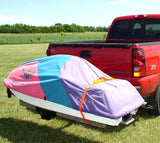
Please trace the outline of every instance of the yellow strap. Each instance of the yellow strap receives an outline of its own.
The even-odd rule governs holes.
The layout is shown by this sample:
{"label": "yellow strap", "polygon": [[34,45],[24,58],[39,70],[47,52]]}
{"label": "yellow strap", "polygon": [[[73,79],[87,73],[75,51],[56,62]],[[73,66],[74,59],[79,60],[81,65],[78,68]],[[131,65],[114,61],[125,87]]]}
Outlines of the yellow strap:
{"label": "yellow strap", "polygon": [[93,85],[96,84],[109,80],[113,80],[115,78],[111,78],[107,79],[104,77],[100,77],[100,78],[94,81]]}

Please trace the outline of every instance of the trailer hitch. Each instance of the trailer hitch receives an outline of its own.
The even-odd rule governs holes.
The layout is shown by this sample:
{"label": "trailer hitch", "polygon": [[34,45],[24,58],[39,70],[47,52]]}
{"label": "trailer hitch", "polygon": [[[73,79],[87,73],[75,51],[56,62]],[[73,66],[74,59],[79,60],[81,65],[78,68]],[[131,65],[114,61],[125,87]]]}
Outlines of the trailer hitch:
{"label": "trailer hitch", "polygon": [[7,88],[7,92],[8,98],[11,98],[13,94],[10,90],[11,89]]}

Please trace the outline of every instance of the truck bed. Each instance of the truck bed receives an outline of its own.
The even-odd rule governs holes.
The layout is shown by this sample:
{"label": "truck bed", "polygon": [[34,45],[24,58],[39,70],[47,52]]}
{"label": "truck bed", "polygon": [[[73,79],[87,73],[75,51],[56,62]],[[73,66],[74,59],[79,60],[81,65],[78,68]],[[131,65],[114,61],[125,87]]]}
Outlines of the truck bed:
{"label": "truck bed", "polygon": [[131,59],[132,55],[131,48],[130,48],[132,44],[130,43],[106,43],[106,41],[85,41],[80,42],[76,42],[60,43],[51,43],[48,48],[47,53],[48,57],[49,55],[62,54],[66,54],[78,56],[84,58],[93,64],[106,73],[112,76],[115,76],[120,74],[124,74],[130,76],[131,76],[132,73],[131,72],[132,67],[131,66]]}

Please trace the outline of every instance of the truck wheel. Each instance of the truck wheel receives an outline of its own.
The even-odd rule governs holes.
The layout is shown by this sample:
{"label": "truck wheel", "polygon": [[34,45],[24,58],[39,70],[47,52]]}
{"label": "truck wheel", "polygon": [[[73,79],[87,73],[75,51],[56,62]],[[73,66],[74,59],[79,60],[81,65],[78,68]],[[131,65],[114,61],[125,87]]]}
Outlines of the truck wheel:
{"label": "truck wheel", "polygon": [[148,111],[150,112],[148,113],[150,113],[154,115],[160,115],[160,80],[156,91],[154,95],[153,94],[151,101],[152,99],[152,103],[153,109]]}
{"label": "truck wheel", "polygon": [[159,81],[158,87],[156,93],[156,100],[157,108],[156,109],[157,115],[160,115],[160,83]]}

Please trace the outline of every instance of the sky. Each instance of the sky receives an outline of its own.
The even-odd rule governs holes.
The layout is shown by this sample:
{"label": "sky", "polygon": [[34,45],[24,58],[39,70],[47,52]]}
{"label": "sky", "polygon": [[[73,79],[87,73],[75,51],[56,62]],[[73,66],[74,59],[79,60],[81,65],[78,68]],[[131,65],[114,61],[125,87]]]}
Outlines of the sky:
{"label": "sky", "polygon": [[68,24],[72,24],[74,23],[78,25],[85,26],[106,26],[106,27],[110,26],[114,18],[120,16],[138,14],[160,14],[160,0],[147,0],[149,1],[143,0],[0,0],[0,25],[8,24],[12,25],[13,24],[20,23],[29,25],[40,26],[49,26],[54,25],[57,23]]}

